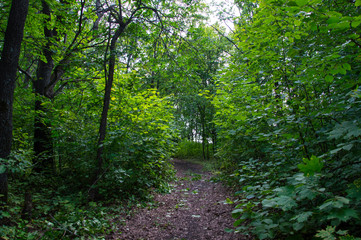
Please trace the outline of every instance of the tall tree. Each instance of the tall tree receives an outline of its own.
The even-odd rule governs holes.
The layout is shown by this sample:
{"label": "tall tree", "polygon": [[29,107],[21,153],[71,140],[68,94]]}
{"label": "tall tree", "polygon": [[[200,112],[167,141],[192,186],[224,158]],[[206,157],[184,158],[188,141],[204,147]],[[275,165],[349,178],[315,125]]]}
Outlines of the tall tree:
{"label": "tall tree", "polygon": [[[21,44],[23,37],[23,33],[28,10],[29,0],[13,0],[12,3],[8,19],[3,48],[0,61],[0,159],[2,160],[8,158],[11,150],[12,136],[12,121],[13,99],[17,69],[20,53]],[[5,203],[7,202],[8,194],[8,185],[6,164],[6,160],[1,162],[0,169],[0,202]]]}
{"label": "tall tree", "polygon": [[[117,9],[113,8],[111,10],[111,14],[109,17],[109,34],[111,31],[111,23],[115,20],[116,29],[111,38],[110,41],[109,51],[110,55],[106,65],[108,69],[105,69],[106,74],[105,75],[105,87],[103,103],[103,107],[99,129],[98,145],[97,152],[97,166],[95,174],[95,181],[99,181],[98,180],[102,173],[103,161],[103,156],[102,156],[104,147],[103,144],[106,134],[107,121],[110,102],[116,62],[116,45],[119,38],[129,24],[133,22],[133,21],[142,10],[154,12],[160,21],[158,13],[156,9],[148,6],[142,1],[137,1],[134,6],[127,6],[127,3],[123,3],[119,0]],[[98,188],[93,188],[91,192],[91,198],[97,198],[98,193]],[[126,11],[127,7],[131,7],[131,10]]]}
{"label": "tall tree", "polygon": [[[110,7],[111,10],[109,15],[108,22],[110,36],[107,51],[105,65],[105,77],[106,83],[103,104],[103,109],[100,123],[98,139],[97,160],[97,168],[95,172],[95,176],[94,183],[98,181],[103,172],[103,157],[104,141],[106,136],[107,122],[107,117],[111,98],[111,94],[114,77],[117,57],[119,59],[125,59],[125,56],[119,57],[117,55],[119,48],[115,48],[120,35],[125,34],[125,29],[129,33],[134,30],[136,35],[140,35],[149,41],[150,36],[154,35],[154,39],[161,39],[173,34],[177,35],[181,28],[180,22],[184,20],[181,16],[181,11],[183,14],[189,14],[196,8],[189,12],[185,11],[190,7],[188,3],[168,1],[166,0],[156,2],[143,0],[134,2],[124,1],[119,1]],[[96,196],[96,186],[91,193],[91,197]],[[131,62],[127,61],[126,65],[128,70]],[[135,36],[135,42],[139,40],[139,36]],[[128,52],[127,59],[131,59]],[[156,87],[153,81],[152,87]]]}
{"label": "tall tree", "polygon": [[[55,86],[62,78],[66,72],[73,54],[79,50],[77,48],[81,42],[80,38],[84,27],[84,18],[83,14],[85,6],[85,1],[81,1],[79,6],[73,5],[66,1],[59,1],[63,4],[61,6],[63,11],[67,11],[72,7],[79,8],[79,16],[77,12],[75,15],[60,13],[60,8],[54,17],[50,3],[46,1],[41,1],[41,12],[45,17],[43,21],[43,34],[45,43],[41,48],[42,57],[39,57],[34,86],[36,96],[35,107],[34,136],[34,152],[37,158],[33,168],[37,172],[41,172],[45,170],[52,171],[54,164],[53,141],[50,128],[51,124],[46,119],[47,108],[43,106],[43,98],[53,99],[66,83],[62,85],[56,91]],[[79,18],[75,25],[68,26],[67,22],[73,17]],[[66,48],[60,56],[55,53],[54,48]],[[72,31],[76,28],[75,34],[65,31]],[[50,24],[55,21],[56,25]],[[53,59],[61,59],[57,61]]]}

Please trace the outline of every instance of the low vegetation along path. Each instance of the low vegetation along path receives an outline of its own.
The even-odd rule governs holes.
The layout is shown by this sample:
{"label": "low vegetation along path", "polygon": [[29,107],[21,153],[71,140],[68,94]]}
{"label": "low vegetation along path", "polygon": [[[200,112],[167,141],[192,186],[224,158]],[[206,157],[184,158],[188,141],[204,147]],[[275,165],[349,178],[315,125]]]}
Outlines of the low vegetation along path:
{"label": "low vegetation along path", "polygon": [[157,194],[154,199],[157,207],[151,209],[147,208],[138,209],[132,216],[128,217],[124,225],[120,227],[120,232],[109,237],[109,239],[179,239],[195,240],[204,239],[246,239],[248,238],[233,233],[225,232],[225,229],[232,228],[234,220],[231,216],[233,206],[224,203],[226,198],[232,196],[232,192],[220,183],[210,181],[212,176],[211,173],[203,171],[201,165],[188,162],[176,159],[173,163],[177,172],[177,181],[173,183],[174,188],[171,194]]}

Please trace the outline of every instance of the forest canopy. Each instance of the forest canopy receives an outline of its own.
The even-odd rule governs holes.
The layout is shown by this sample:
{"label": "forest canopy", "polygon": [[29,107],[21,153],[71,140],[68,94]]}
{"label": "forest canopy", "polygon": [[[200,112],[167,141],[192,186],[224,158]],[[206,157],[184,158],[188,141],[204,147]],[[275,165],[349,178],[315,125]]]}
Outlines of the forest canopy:
{"label": "forest canopy", "polygon": [[[112,213],[111,204],[150,200],[153,191],[168,192],[175,172],[169,160],[173,157],[196,158],[212,163],[219,174],[217,178],[233,187],[236,197],[233,215],[235,222],[233,231],[260,239],[359,239],[361,220],[361,92],[359,88],[361,65],[361,0],[239,0],[220,2],[189,0],[119,0],[36,0],[27,4],[27,0],[5,0],[0,3],[0,49],[2,53],[0,63],[0,180],[0,235],[7,239],[37,239],[41,234],[44,239],[57,239],[64,234],[69,239],[80,237],[101,239],[113,228],[105,215]],[[79,225],[85,211],[88,217],[83,225]]]}

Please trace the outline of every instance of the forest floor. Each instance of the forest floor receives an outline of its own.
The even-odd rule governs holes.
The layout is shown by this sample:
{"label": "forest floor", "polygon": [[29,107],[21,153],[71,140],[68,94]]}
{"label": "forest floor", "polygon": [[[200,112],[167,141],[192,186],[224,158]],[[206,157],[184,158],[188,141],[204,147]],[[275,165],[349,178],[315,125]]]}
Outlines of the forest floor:
{"label": "forest floor", "polygon": [[119,232],[112,235],[106,239],[139,239],[180,240],[199,240],[208,239],[217,240],[240,239],[245,240],[251,238],[237,234],[226,232],[225,229],[232,229],[234,220],[231,215],[234,206],[225,203],[226,198],[232,198],[232,191],[220,183],[211,181],[212,175],[210,172],[203,171],[201,165],[182,160],[176,159],[172,161],[177,172],[176,174],[177,180],[172,183],[174,188],[170,194],[156,194],[154,197],[154,203],[157,207],[147,208],[139,208],[134,211],[134,214],[127,216],[124,225],[119,227]]}

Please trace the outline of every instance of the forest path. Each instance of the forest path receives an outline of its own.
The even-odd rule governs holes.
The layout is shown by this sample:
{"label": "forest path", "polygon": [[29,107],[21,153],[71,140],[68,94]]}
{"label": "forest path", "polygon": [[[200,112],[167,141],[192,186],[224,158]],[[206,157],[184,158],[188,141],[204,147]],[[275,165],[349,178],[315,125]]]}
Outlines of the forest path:
{"label": "forest path", "polygon": [[173,184],[175,189],[169,194],[156,194],[154,200],[158,207],[152,209],[146,208],[137,209],[134,215],[128,217],[124,226],[120,226],[119,234],[114,234],[107,239],[146,239],[169,240],[193,240],[212,239],[216,240],[241,239],[248,239],[247,237],[225,232],[225,228],[232,228],[234,220],[231,216],[232,206],[225,203],[226,198],[232,196],[232,192],[220,183],[210,181],[212,174],[202,170],[202,166],[198,164],[188,162],[183,160],[176,159],[171,162],[175,165],[177,180]]}

